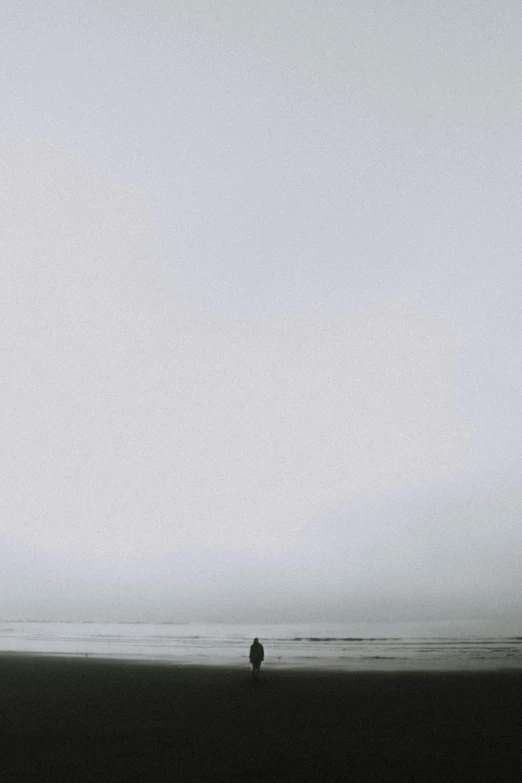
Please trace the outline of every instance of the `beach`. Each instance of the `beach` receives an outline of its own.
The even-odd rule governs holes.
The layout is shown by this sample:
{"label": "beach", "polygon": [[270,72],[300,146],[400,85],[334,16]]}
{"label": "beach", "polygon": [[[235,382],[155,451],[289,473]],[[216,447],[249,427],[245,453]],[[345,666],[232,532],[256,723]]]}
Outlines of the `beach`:
{"label": "beach", "polygon": [[1,655],[0,662],[2,760],[3,780],[10,781],[250,781],[313,781],[318,780],[375,781],[519,781],[522,773],[520,732],[522,672],[344,672],[323,670],[297,671],[265,668],[260,683],[254,683],[247,667],[188,666],[26,655]]}

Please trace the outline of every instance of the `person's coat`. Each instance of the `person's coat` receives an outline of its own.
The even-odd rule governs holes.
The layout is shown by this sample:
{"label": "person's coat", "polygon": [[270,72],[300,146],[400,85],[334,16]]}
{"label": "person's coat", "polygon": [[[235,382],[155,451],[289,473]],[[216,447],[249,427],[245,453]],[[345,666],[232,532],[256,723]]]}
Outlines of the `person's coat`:
{"label": "person's coat", "polygon": [[251,646],[250,651],[250,662],[253,664],[260,664],[264,659],[264,650],[262,644],[254,642]]}

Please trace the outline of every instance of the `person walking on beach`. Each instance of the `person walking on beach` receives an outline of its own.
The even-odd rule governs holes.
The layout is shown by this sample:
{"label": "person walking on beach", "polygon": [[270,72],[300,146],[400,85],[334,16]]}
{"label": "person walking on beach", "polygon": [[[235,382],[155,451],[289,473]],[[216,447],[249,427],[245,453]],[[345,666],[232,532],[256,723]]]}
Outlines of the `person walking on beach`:
{"label": "person walking on beach", "polygon": [[260,676],[260,670],[261,664],[264,659],[264,650],[263,646],[256,637],[253,642],[250,648],[250,654],[249,659],[252,665],[253,676],[254,680],[259,680]]}

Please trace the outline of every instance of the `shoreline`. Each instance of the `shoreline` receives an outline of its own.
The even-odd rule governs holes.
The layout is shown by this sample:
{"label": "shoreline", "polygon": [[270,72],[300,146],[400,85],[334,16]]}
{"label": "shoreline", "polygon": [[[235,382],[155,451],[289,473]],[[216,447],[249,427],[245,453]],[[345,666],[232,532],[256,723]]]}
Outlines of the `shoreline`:
{"label": "shoreline", "polygon": [[[339,674],[388,673],[467,673],[522,672],[522,660],[510,661],[490,659],[483,659],[473,662],[450,658],[444,659],[429,660],[383,657],[375,656],[375,658],[350,658],[346,660],[318,658],[304,662],[288,659],[266,660],[263,664],[263,671],[300,672],[334,672]],[[84,653],[0,650],[0,661],[12,658],[26,658],[116,663],[133,665],[211,668],[240,670],[251,667],[246,654],[244,660],[216,659],[206,662],[189,657],[151,658],[144,656],[125,656]]]}
{"label": "shoreline", "polygon": [[521,712],[522,670],[449,672],[443,671],[349,671],[309,669],[263,668],[260,683],[254,683],[248,666],[215,666],[75,657],[55,657],[1,653],[0,658],[0,729],[4,738],[2,768],[8,781],[112,781],[281,781],[347,780],[368,781],[435,781],[469,779],[476,781],[519,781],[522,762],[519,731]]}

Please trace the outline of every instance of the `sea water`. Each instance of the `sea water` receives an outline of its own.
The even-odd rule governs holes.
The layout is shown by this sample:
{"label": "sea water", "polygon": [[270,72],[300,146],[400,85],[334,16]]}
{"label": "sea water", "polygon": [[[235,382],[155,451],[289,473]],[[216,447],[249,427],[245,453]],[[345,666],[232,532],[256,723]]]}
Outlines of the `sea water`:
{"label": "sea water", "polygon": [[522,623],[515,621],[476,621],[418,622],[406,623],[310,623],[249,625],[188,623],[184,624],[37,622],[18,622],[0,621],[0,653],[11,652],[158,661],[189,664],[248,666],[248,652],[253,639],[256,635],[265,647],[265,667],[339,668],[349,670],[365,670],[509,668],[522,668]]}

